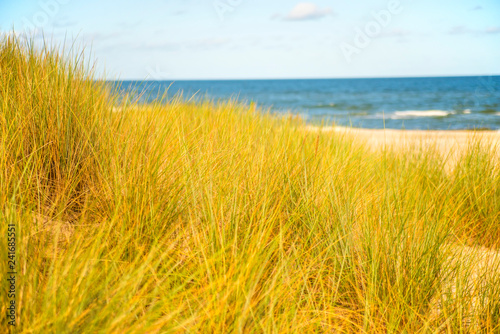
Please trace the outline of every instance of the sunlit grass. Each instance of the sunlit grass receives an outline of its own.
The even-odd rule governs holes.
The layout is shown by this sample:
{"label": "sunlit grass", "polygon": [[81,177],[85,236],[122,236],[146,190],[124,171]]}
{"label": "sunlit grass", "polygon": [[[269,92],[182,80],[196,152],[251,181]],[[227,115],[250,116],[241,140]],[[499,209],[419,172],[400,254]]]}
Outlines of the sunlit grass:
{"label": "sunlit grass", "polygon": [[[500,177],[497,153],[480,145],[478,136],[451,169],[444,168],[448,161],[430,147],[371,151],[364,142],[346,134],[304,131],[302,121],[292,118],[277,118],[260,109],[235,102],[187,102],[179,97],[146,105],[119,104],[116,94],[86,70],[82,60],[61,59],[57,50],[37,49],[31,43],[8,37],[0,44],[0,195],[1,221],[0,258],[7,258],[7,223],[16,223],[18,236],[17,331],[23,333],[74,333],[267,332],[273,333],[338,332],[447,333],[500,331],[500,279],[496,250],[500,243]],[[7,293],[1,292],[0,332],[8,331],[6,316]],[[8,272],[4,259],[0,263],[1,276]]]}

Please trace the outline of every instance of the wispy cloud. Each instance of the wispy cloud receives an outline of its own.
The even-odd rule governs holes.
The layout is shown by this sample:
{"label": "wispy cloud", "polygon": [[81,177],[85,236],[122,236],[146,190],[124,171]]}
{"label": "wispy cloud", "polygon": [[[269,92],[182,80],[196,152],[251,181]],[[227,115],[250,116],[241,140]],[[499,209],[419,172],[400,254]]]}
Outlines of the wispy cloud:
{"label": "wispy cloud", "polygon": [[500,26],[496,27],[492,27],[488,28],[484,31],[484,33],[489,34],[495,34],[500,33]]}
{"label": "wispy cloud", "polygon": [[484,8],[482,6],[478,5],[477,6],[471,9],[471,11],[481,10]]}
{"label": "wispy cloud", "polygon": [[106,33],[98,32],[90,33],[83,35],[83,38],[89,40],[96,42],[102,42],[111,40],[115,40],[125,35],[126,34],[121,31],[115,31],[117,32],[112,32]]}
{"label": "wispy cloud", "polygon": [[450,29],[449,34],[454,35],[475,34],[495,34],[500,33],[500,26],[494,27],[490,27],[483,29],[471,29],[465,26],[461,25],[462,26],[456,26]]}
{"label": "wispy cloud", "polygon": [[271,17],[271,21],[272,20],[280,19],[282,16],[282,15],[278,13],[274,13]]}
{"label": "wispy cloud", "polygon": [[192,42],[186,44],[185,46],[190,49],[194,50],[203,51],[221,47],[226,45],[230,43],[232,39],[228,38],[210,38],[212,39],[207,39],[199,40]]}
{"label": "wispy cloud", "polygon": [[76,25],[78,22],[74,20],[69,19],[69,17],[65,16],[59,18],[52,23],[52,26],[55,28],[68,28]]}
{"label": "wispy cloud", "polygon": [[379,34],[378,38],[390,38],[394,37],[399,38],[406,37],[412,34],[412,32],[407,30],[401,29],[391,29],[393,30],[384,31]]}
{"label": "wispy cloud", "polygon": [[122,21],[118,23],[118,27],[119,27],[122,29],[134,29],[141,25],[143,22],[142,18],[138,20],[132,20]]}
{"label": "wispy cloud", "polygon": [[153,41],[151,42],[144,42],[133,45],[133,48],[140,50],[157,51],[176,51],[182,48],[182,44],[177,42],[169,41]]}
{"label": "wispy cloud", "polygon": [[179,16],[187,14],[189,12],[185,9],[180,9],[182,10],[178,10],[174,12],[173,13],[174,16]]}
{"label": "wispy cloud", "polygon": [[311,20],[318,19],[324,17],[328,15],[332,15],[333,13],[332,9],[328,7],[324,8],[320,8],[320,7],[313,3],[305,2],[300,2],[285,16],[285,20],[295,21],[304,20]]}
{"label": "wispy cloud", "polygon": [[204,51],[219,48],[230,44],[232,40],[228,38],[213,38],[209,39],[203,39],[191,41],[177,42],[179,41],[164,41],[160,40],[144,43],[146,42],[139,43],[134,45],[133,48],[143,50],[166,51],[176,51],[186,49],[197,51]]}
{"label": "wispy cloud", "polygon": [[450,29],[448,33],[452,35],[457,35],[470,33],[473,31],[462,25],[460,26],[455,26]]}

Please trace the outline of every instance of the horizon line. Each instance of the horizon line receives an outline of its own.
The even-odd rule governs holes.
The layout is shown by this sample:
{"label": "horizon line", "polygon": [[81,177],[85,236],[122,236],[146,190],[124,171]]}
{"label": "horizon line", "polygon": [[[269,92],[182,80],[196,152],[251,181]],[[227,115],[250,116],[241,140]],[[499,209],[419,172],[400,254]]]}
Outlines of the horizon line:
{"label": "horizon line", "polygon": [[456,78],[489,77],[499,77],[500,74],[476,74],[470,75],[452,75],[408,76],[384,76],[376,77],[378,76],[342,77],[308,77],[286,78],[205,78],[199,79],[172,79],[174,78],[155,79],[95,79],[98,81],[142,81],[146,82],[163,81],[168,81],[172,82],[181,81],[275,81],[298,80],[338,80],[361,79],[408,79],[431,78]]}

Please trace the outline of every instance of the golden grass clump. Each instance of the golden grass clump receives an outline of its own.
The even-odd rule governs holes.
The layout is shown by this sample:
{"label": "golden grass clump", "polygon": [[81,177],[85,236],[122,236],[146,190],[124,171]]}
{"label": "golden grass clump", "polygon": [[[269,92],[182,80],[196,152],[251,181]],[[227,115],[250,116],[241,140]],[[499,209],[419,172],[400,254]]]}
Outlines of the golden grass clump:
{"label": "golden grass clump", "polygon": [[16,188],[20,191],[18,195],[28,199],[37,206],[37,210],[49,215],[80,211],[85,198],[93,195],[94,188],[99,182],[99,154],[107,154],[105,138],[109,127],[104,124],[107,120],[112,101],[107,94],[103,84],[93,80],[90,72],[85,70],[81,54],[75,61],[66,61],[56,50],[45,47],[41,50],[36,49],[33,41],[26,41],[18,37],[8,36],[0,44],[1,135],[2,133],[3,165],[11,167],[4,170],[4,179],[11,181],[7,188],[11,193]]}
{"label": "golden grass clump", "polygon": [[[364,141],[348,134],[305,131],[301,120],[275,117],[263,110],[233,101],[186,101],[179,97],[148,104],[119,104],[117,94],[102,81],[95,80],[78,59],[68,60],[55,49],[36,48],[33,43],[7,36],[0,43],[0,178],[1,236],[6,236],[9,222],[17,227],[17,333],[169,333],[173,332],[212,333],[306,333],[310,332],[373,333],[475,333],[500,331],[500,259],[497,252],[500,241],[500,168],[496,163],[497,151],[485,149],[476,138],[451,170],[446,168],[447,160],[428,146],[372,151]],[[1,294],[0,332],[7,332],[6,307],[9,301],[5,292]],[[0,257],[7,258],[7,237],[0,238]],[[4,260],[0,263],[1,283],[9,270]]]}

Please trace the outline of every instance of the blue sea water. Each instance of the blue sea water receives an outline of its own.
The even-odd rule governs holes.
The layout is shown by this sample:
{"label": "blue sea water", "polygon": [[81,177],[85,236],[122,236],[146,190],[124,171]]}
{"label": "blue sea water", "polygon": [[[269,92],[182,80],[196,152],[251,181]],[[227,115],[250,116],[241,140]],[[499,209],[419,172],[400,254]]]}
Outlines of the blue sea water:
{"label": "blue sea water", "polygon": [[247,103],[255,102],[260,106],[271,109],[275,113],[293,113],[299,115],[312,124],[331,124],[367,128],[418,129],[439,129],[443,130],[466,129],[500,129],[500,76],[482,76],[476,77],[391,78],[357,79],[266,80],[182,81],[125,81],[113,82],[124,93],[141,94],[143,100],[152,100],[166,94],[170,97],[182,92],[185,98],[206,99],[223,99],[236,98]]}

